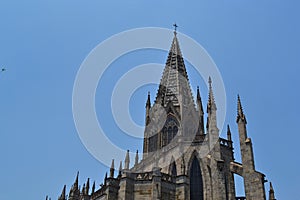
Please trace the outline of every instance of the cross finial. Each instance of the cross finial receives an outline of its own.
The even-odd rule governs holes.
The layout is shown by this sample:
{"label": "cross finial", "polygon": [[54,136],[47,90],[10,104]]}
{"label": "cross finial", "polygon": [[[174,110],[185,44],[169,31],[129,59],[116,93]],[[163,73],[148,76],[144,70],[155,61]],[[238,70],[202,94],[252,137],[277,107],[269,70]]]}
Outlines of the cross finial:
{"label": "cross finial", "polygon": [[175,23],[173,24],[174,28],[174,32],[176,33],[177,31],[178,25]]}

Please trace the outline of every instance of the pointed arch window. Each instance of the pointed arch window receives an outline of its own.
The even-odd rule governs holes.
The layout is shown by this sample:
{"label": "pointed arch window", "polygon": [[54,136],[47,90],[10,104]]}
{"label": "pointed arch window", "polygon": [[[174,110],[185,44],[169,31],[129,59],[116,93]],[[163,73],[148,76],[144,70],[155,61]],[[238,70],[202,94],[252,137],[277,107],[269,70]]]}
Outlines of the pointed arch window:
{"label": "pointed arch window", "polygon": [[161,132],[161,141],[162,148],[170,143],[171,143],[172,139],[177,135],[178,131],[178,123],[176,119],[172,116],[168,116],[168,117],[164,126]]}
{"label": "pointed arch window", "polygon": [[203,194],[203,182],[201,170],[199,162],[197,158],[195,157],[194,156],[190,169],[190,200],[202,200],[204,199]]}

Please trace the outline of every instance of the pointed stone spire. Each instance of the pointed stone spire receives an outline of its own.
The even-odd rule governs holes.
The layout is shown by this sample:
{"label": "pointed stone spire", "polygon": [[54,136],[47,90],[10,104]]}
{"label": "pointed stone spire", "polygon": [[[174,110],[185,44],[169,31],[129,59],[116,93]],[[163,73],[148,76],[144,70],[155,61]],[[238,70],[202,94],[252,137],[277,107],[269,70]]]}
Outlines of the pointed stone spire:
{"label": "pointed stone spire", "polygon": [[114,159],[112,159],[112,161],[110,169],[110,178],[114,178],[114,170],[115,172],[114,165]]}
{"label": "pointed stone spire", "polygon": [[227,139],[229,143],[228,142],[229,147],[231,147],[232,149],[233,145],[232,138],[230,127],[228,123],[227,128]]}
{"label": "pointed stone spire", "polygon": [[79,176],[79,172],[78,170],[77,175],[75,181],[69,192],[69,200],[74,200],[78,198],[79,198],[80,194],[79,181],[78,182]]}
{"label": "pointed stone spire", "polygon": [[199,87],[198,85],[197,90],[197,105],[199,116],[199,131],[198,131],[200,135],[204,135],[204,113],[202,103]]}
{"label": "pointed stone spire", "polygon": [[232,141],[231,131],[230,128],[229,123],[227,126],[227,139],[228,141]]}
{"label": "pointed stone spire", "polygon": [[90,178],[88,178],[87,181],[86,185],[86,189],[85,194],[88,195],[89,194],[90,184]]}
{"label": "pointed stone spire", "polygon": [[273,190],[272,182],[270,182],[270,186],[269,195],[269,200],[276,200],[275,195],[274,188]]}
{"label": "pointed stone spire", "polygon": [[129,151],[128,149],[126,155],[125,160],[125,164],[124,169],[128,170],[129,169],[130,159],[129,155]]}
{"label": "pointed stone spire", "polygon": [[66,200],[66,185],[64,185],[62,192],[59,198],[57,199],[60,200]]}
{"label": "pointed stone spire", "polygon": [[[175,31],[171,46],[169,51],[168,56],[159,86],[154,103],[151,108],[151,116],[150,118],[151,122],[145,129],[143,147],[143,160],[151,154],[149,153],[155,151],[169,143],[172,139],[161,143],[160,145],[156,145],[156,147],[150,146],[150,139],[154,134],[154,132],[159,133],[161,132],[168,119],[173,118],[176,123],[178,129],[174,129],[174,134],[171,138],[176,135],[181,136],[176,138],[176,140],[194,140],[199,131],[197,126],[192,126],[192,124],[198,124],[199,121],[194,99],[192,93],[183,56],[181,52],[178,38],[180,35]],[[161,130],[154,130],[158,128]],[[163,121],[162,119],[167,119]]]}
{"label": "pointed stone spire", "polygon": [[74,185],[74,189],[78,189],[79,183],[79,179],[78,181],[79,177],[79,172],[78,170],[77,174]]}
{"label": "pointed stone spire", "polygon": [[176,55],[182,56],[182,55],[179,44],[177,37],[177,31],[174,31],[174,36],[172,44],[171,49],[170,51]]}
{"label": "pointed stone spire", "polygon": [[108,177],[107,173],[108,172],[106,172],[104,180],[104,185],[108,184],[107,183],[107,175]]}
{"label": "pointed stone spire", "polygon": [[122,172],[122,161],[120,161],[119,170],[119,176],[121,176]]}
{"label": "pointed stone spire", "polygon": [[244,114],[240,98],[239,94],[238,96],[237,111],[237,122],[238,124],[239,120],[242,120],[246,125],[247,123],[246,118]]}
{"label": "pointed stone spire", "polygon": [[[168,56],[164,70],[163,75],[161,79],[156,98],[155,103],[159,104],[165,107],[169,102],[172,102],[173,106],[183,106],[183,104],[188,105],[194,105],[193,99],[191,91],[187,73],[183,58],[178,41],[176,32],[175,32],[170,50]],[[180,91],[185,91],[185,98],[186,102],[183,103],[180,96],[182,92]]]}
{"label": "pointed stone spire", "polygon": [[135,161],[135,165],[137,165],[139,160],[138,149],[136,152]]}
{"label": "pointed stone spire", "polygon": [[208,81],[209,85],[209,96],[207,108],[207,112],[208,112],[212,109],[215,109],[216,111],[216,106],[215,102],[214,97],[212,86],[212,80],[210,76]]}
{"label": "pointed stone spire", "polygon": [[91,194],[92,196],[95,192],[95,181],[94,181],[92,186],[92,190]]}
{"label": "pointed stone spire", "polygon": [[222,159],[221,158],[220,148],[219,137],[219,130],[217,126],[217,112],[216,114],[217,109],[216,104],[214,98],[212,84],[212,80],[210,76],[208,80],[209,88],[209,95],[207,107],[207,125],[206,125],[208,137],[209,145],[209,147],[212,152],[213,157],[218,160]]}
{"label": "pointed stone spire", "polygon": [[150,115],[151,103],[150,96],[150,92],[148,92],[148,95],[146,105],[146,117],[145,121],[146,127],[150,122]]}
{"label": "pointed stone spire", "polygon": [[85,192],[86,186],[84,182],[81,193],[83,195],[85,195]]}
{"label": "pointed stone spire", "polygon": [[212,86],[212,81],[210,76],[208,81],[209,85],[209,96],[207,106],[207,114],[208,112],[207,120],[207,124],[206,126],[207,130],[207,134],[209,131],[209,126],[213,126],[210,128],[214,128],[217,129],[216,114],[216,110],[217,110],[214,98]]}

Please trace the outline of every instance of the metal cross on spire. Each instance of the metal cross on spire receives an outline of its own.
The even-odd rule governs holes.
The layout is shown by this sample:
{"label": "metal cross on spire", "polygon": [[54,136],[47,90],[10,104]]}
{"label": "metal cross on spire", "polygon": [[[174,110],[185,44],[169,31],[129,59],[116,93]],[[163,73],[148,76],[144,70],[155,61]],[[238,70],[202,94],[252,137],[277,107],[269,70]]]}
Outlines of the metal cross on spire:
{"label": "metal cross on spire", "polygon": [[175,23],[173,24],[174,28],[174,32],[176,33],[177,31],[178,25]]}

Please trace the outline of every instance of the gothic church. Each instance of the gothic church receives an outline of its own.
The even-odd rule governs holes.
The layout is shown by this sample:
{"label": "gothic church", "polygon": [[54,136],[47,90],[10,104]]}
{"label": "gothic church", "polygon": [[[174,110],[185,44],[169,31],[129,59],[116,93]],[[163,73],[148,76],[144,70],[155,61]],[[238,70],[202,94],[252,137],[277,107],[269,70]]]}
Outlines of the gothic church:
{"label": "gothic church", "polygon": [[[78,175],[68,194],[65,186],[58,200],[155,200],[159,199],[166,200],[276,200],[271,182],[267,199],[264,185],[266,181],[264,174],[256,170],[255,165],[251,138],[247,134],[247,122],[239,96],[237,100],[237,116],[236,121],[238,128],[241,162],[235,161],[230,126],[227,127],[227,138],[220,138],[217,124],[216,105],[213,92],[212,81],[209,77],[209,96],[205,116],[199,89],[197,89],[196,103],[194,102],[184,61],[175,30],[174,35],[154,104],[151,106],[150,93],[147,98],[142,160],[140,161],[137,153],[133,167],[130,168],[129,151],[126,155],[123,168],[121,161],[119,171],[115,174],[115,165],[113,159],[109,174],[105,176],[104,183],[97,189],[93,183],[91,189],[89,180],[79,189]],[[234,175],[236,174],[244,178],[245,197],[236,197]],[[204,117],[207,117],[206,124],[204,124]]]}

